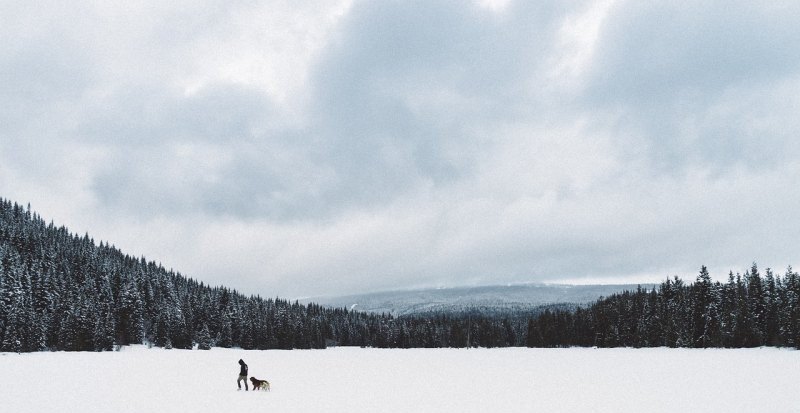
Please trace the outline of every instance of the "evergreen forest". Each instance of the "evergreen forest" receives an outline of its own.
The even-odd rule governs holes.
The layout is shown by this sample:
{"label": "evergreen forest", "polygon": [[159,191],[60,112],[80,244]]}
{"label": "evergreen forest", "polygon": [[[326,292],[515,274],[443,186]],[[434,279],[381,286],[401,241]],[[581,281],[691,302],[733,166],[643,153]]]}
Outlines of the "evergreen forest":
{"label": "evergreen forest", "polygon": [[726,283],[714,282],[703,266],[693,283],[686,283],[676,276],[649,290],[639,289],[601,298],[588,306],[554,305],[516,314],[494,314],[477,311],[453,313],[431,313],[400,317],[354,311],[245,294],[224,286],[209,286],[146,259],[132,257],[105,242],[96,243],[88,234],[79,236],[45,221],[30,209],[0,198],[0,352],[69,351],[104,351],[135,343],[170,348],[238,347],[245,349],[296,349],[323,348],[333,345],[390,348],[432,347],[503,347],[514,346],[547,347],[591,346],[604,347],[745,347],[772,346],[800,348],[800,276],[790,268],[780,275],[767,268],[762,274],[755,263],[745,274],[730,273]]}

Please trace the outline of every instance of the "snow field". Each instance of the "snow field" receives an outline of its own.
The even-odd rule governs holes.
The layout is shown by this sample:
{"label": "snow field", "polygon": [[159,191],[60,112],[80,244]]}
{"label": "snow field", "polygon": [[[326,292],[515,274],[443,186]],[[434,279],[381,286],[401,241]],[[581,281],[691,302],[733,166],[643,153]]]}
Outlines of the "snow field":
{"label": "snow field", "polygon": [[[209,351],[167,350],[132,345],[119,352],[0,354],[0,412],[15,412],[203,412],[535,412],[800,412],[800,351],[770,348],[729,350],[649,349],[526,349],[422,349],[394,350],[347,348],[299,351],[250,351],[216,348]],[[236,391],[239,357],[248,363],[251,376],[271,381],[272,392]]]}

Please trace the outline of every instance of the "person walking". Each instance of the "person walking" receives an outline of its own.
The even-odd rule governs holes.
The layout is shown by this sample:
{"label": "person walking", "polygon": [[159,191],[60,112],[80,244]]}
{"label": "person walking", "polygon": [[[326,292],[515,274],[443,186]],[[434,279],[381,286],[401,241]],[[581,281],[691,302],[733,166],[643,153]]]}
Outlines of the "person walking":
{"label": "person walking", "polygon": [[239,376],[237,381],[238,389],[239,390],[241,390],[241,382],[244,381],[245,385],[245,390],[247,391],[249,390],[247,382],[248,368],[247,364],[241,359],[238,362],[240,366],[240,371]]}

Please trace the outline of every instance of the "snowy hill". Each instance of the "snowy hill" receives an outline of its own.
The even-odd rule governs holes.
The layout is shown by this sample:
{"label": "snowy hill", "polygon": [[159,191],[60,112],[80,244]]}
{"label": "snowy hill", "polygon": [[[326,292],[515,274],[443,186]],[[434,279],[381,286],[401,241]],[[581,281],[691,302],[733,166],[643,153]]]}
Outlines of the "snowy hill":
{"label": "snowy hill", "polygon": [[[591,303],[601,297],[627,290],[636,290],[637,285],[580,285],[532,284],[513,285],[390,291],[356,295],[320,297],[308,298],[302,302],[312,302],[326,306],[351,308],[363,311],[392,314],[396,316],[437,312],[453,312],[476,311],[485,313],[530,311],[544,305],[566,304],[579,305]],[[653,288],[648,283],[642,288]]]}

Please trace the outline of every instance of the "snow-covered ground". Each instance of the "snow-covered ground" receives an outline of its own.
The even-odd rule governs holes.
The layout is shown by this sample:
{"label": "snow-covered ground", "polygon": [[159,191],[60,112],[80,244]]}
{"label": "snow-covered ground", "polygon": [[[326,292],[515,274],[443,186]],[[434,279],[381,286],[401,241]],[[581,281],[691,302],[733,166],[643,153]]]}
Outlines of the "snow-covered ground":
{"label": "snow-covered ground", "polygon": [[[152,349],[136,346],[105,353],[66,353],[0,354],[0,412],[134,412],[138,413],[201,412],[527,412],[800,412],[800,351],[767,348],[734,350],[642,349],[429,349],[393,350],[347,348],[301,351],[248,351],[229,349],[198,351]],[[272,392],[236,391],[239,357],[249,363],[251,376],[270,380]]]}

